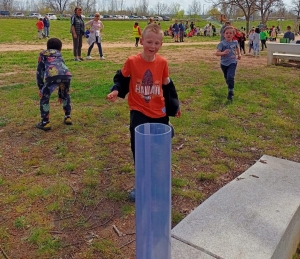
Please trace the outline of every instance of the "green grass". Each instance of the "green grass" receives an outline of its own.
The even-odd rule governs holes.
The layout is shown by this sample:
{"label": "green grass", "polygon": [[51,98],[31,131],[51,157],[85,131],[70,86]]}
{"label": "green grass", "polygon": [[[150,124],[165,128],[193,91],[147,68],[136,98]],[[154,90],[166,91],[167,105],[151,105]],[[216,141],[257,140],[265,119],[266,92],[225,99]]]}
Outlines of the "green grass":
{"label": "green grass", "polygon": [[[24,51],[0,52],[0,101],[1,105],[0,126],[0,204],[1,208],[0,227],[0,242],[9,255],[15,254],[17,249],[25,249],[27,258],[62,258],[73,252],[73,243],[80,247],[81,258],[123,258],[135,248],[121,248],[120,238],[114,236],[110,226],[116,224],[130,234],[134,219],[134,206],[127,199],[127,193],[134,185],[134,167],[131,154],[128,135],[129,113],[126,99],[111,103],[106,100],[115,70],[120,68],[126,56],[138,52],[132,48],[107,50],[112,57],[116,52],[120,58],[78,63],[71,62],[72,54],[70,50],[63,50],[62,54],[73,75],[71,90],[73,108],[72,117],[74,124],[70,128],[62,124],[63,112],[57,101],[57,93],[53,94],[50,101],[52,130],[44,133],[34,128],[39,118],[39,101],[35,79],[35,70],[39,51]],[[181,104],[182,115],[180,119],[171,118],[176,133],[172,143],[172,224],[175,225],[183,219],[188,211],[199,205],[208,195],[202,191],[203,186],[217,185],[219,179],[229,174],[240,175],[264,154],[300,162],[300,139],[298,86],[300,81],[298,68],[293,67],[258,65],[249,67],[239,64],[236,76],[236,95],[233,103],[227,103],[225,82],[219,67],[219,61],[212,62],[208,60],[209,56],[193,56],[198,48],[210,54],[216,45],[186,46],[163,47],[159,53],[169,57],[170,74],[176,86]],[[8,21],[1,18],[0,43],[35,43],[33,20],[25,20],[23,24],[13,23],[19,33],[15,36],[11,35]],[[105,22],[105,37],[108,42],[132,42],[131,36],[132,22]],[[71,41],[68,31],[68,21],[52,21],[52,33],[66,42]],[[81,243],[91,231],[99,236],[91,244]],[[181,55],[186,55],[187,62],[182,62]],[[203,36],[193,40],[206,40]],[[119,30],[115,30],[114,25],[118,25]]]}

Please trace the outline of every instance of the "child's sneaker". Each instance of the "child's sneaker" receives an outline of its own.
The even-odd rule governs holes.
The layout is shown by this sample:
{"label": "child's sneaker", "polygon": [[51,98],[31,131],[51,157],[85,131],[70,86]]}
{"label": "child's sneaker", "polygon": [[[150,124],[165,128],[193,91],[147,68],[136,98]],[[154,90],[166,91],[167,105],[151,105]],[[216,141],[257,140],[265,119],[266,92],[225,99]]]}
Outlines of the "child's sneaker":
{"label": "child's sneaker", "polygon": [[50,130],[51,128],[50,122],[48,121],[49,122],[44,122],[43,121],[39,122],[36,126],[36,128],[46,131]]}
{"label": "child's sneaker", "polygon": [[94,59],[90,56],[87,56],[86,58],[87,60],[91,60]]}
{"label": "child's sneaker", "polygon": [[103,56],[100,57],[101,60],[105,60],[105,57]]}
{"label": "child's sneaker", "polygon": [[64,124],[68,125],[72,125],[72,121],[70,116],[66,116],[64,119]]}

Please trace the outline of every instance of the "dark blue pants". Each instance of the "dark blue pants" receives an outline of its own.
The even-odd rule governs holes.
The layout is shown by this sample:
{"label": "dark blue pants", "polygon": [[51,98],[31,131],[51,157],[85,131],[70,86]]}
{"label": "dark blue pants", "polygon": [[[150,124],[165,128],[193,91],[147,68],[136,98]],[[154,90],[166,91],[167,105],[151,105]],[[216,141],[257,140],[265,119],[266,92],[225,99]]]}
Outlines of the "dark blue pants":
{"label": "dark blue pants", "polygon": [[169,117],[167,116],[159,118],[151,118],[138,111],[134,110],[131,110],[130,113],[130,132],[131,148],[133,155],[134,160],[135,158],[135,128],[140,125],[146,123],[159,123],[169,125]]}
{"label": "dark blue pants", "polygon": [[100,56],[101,57],[103,56],[102,47],[100,42],[98,42],[98,40],[99,36],[96,36],[96,42],[93,42],[89,47],[88,50],[87,56],[90,56],[91,50],[93,49],[94,43],[95,43],[97,44]]}
{"label": "dark blue pants", "polygon": [[58,87],[58,96],[61,101],[62,101],[62,105],[65,113],[65,116],[69,116],[71,113],[71,101],[69,92],[70,90],[70,79],[57,79],[55,80],[50,82],[46,82],[44,86],[41,90],[42,96],[40,100],[40,109],[42,121],[49,121],[50,106],[49,103],[50,97],[52,92]]}
{"label": "dark blue pants", "polygon": [[233,63],[228,66],[225,66],[221,64],[221,68],[223,72],[225,80],[229,90],[233,90],[234,88],[234,81],[235,73],[237,65],[237,63]]}

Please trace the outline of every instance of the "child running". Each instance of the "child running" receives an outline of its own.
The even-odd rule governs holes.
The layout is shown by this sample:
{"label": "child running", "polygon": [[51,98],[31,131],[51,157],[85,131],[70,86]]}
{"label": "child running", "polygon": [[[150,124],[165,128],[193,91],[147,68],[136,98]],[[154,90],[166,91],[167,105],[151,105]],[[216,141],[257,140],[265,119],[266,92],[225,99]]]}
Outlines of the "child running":
{"label": "child running", "polygon": [[41,121],[35,126],[39,129],[46,131],[50,130],[51,128],[49,117],[50,106],[49,105],[49,101],[51,93],[58,87],[58,92],[59,100],[63,107],[65,115],[64,120],[65,125],[72,125],[71,116],[70,118],[71,110],[71,101],[69,93],[70,89],[70,83],[72,75],[65,64],[61,54],[62,43],[59,39],[55,38],[50,38],[47,43],[47,50],[42,51],[39,56],[37,69],[36,74],[37,84],[39,89],[40,103]]}
{"label": "child running", "polygon": [[[162,45],[163,35],[162,29],[156,24],[149,24],[144,30],[142,34],[141,43],[143,47],[142,53],[131,56],[127,59],[121,71],[117,73],[114,79],[115,85],[111,88],[112,92],[107,95],[108,100],[115,101],[117,96],[123,98],[128,92],[128,102],[130,110],[130,128],[131,150],[135,158],[135,135],[134,131],[137,126],[146,123],[156,123],[169,124],[169,116],[173,116],[180,117],[181,115],[177,93],[174,85],[169,76],[169,72],[167,60],[163,57],[157,54]],[[134,200],[131,193],[130,197]]]}
{"label": "child running", "polygon": [[225,39],[223,40],[218,44],[217,49],[216,55],[221,57],[221,62],[220,60],[222,70],[228,87],[228,94],[227,98],[230,102],[231,101],[233,100],[234,92],[234,78],[237,65],[237,59],[239,60],[241,59],[241,55],[237,40],[233,40],[233,38],[235,34],[235,30],[232,26],[228,26],[224,28],[223,35]]}

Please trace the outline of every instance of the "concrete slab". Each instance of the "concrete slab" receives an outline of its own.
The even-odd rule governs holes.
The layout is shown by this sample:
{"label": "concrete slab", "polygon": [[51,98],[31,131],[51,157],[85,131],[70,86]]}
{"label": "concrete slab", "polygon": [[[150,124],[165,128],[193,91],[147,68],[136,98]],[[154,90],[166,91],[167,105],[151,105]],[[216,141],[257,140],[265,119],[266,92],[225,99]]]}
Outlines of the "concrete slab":
{"label": "concrete slab", "polygon": [[171,249],[172,259],[215,259],[215,257],[213,257],[202,251],[188,244],[182,242],[176,239],[172,238],[171,242]]}
{"label": "concrete slab", "polygon": [[[172,230],[173,237],[201,252],[205,251],[214,258],[235,259],[280,259],[291,258],[300,240],[300,164],[293,162],[264,155],[260,160],[241,175],[218,191],[198,207]],[[172,259],[179,258],[173,252]],[[191,257],[187,256],[181,258],[193,258],[194,250]]]}

